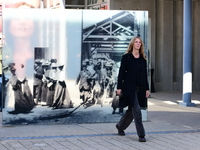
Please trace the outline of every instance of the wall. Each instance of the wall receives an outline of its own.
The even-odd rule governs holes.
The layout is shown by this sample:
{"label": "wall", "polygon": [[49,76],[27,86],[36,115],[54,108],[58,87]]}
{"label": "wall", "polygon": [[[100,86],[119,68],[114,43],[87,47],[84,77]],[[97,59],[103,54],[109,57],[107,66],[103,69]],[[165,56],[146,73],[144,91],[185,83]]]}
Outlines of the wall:
{"label": "wall", "polygon": [[[151,66],[155,69],[153,78],[156,91],[182,91],[183,61],[183,0],[126,0],[125,4],[123,0],[111,0],[110,3],[110,9],[134,10],[145,10],[149,11],[149,18],[151,18],[151,41],[150,45],[151,55]],[[193,52],[192,50],[193,58],[193,63],[192,67],[193,71],[193,91],[200,91],[200,78],[199,80],[200,72],[199,67],[200,59],[199,61],[200,54],[199,50],[200,44],[199,40],[200,40],[199,30],[200,24],[200,18],[197,16],[200,12],[200,0],[193,0]]]}
{"label": "wall", "polygon": [[194,63],[193,68],[193,87],[194,91],[196,88],[199,92],[200,88],[200,64],[199,66],[200,62],[200,58],[199,60],[200,54],[199,48],[200,46],[200,33],[199,35],[200,31],[200,20],[199,16],[200,12],[200,2],[199,0],[195,2],[194,1],[193,8],[193,12],[194,10],[193,16],[194,20],[193,18],[193,65]]}

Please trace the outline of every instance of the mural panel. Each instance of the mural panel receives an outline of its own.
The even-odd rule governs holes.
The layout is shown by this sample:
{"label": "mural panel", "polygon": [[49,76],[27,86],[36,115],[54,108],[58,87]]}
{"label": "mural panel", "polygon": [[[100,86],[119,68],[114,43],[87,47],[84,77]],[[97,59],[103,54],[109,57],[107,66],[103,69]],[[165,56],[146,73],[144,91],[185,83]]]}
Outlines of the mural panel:
{"label": "mural panel", "polygon": [[[148,12],[144,11],[111,11],[89,10],[67,10],[15,9],[8,8],[4,10],[4,18],[3,32],[5,39],[5,43],[3,49],[3,125],[40,124],[60,124],[83,123],[110,122],[117,122],[125,110],[117,108],[118,99],[115,94],[117,77],[120,64],[121,57],[125,52],[131,38],[135,36],[140,36],[143,40],[147,50],[147,25]],[[146,51],[147,56],[150,54]]]}

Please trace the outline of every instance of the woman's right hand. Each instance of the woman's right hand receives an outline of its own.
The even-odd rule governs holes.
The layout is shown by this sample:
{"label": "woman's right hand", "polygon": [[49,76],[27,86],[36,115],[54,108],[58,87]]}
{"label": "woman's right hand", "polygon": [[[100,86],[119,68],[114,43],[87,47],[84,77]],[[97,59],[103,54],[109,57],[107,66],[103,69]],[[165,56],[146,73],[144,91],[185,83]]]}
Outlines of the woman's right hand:
{"label": "woman's right hand", "polygon": [[123,91],[121,89],[117,89],[116,93],[117,95],[121,95],[121,91]]}

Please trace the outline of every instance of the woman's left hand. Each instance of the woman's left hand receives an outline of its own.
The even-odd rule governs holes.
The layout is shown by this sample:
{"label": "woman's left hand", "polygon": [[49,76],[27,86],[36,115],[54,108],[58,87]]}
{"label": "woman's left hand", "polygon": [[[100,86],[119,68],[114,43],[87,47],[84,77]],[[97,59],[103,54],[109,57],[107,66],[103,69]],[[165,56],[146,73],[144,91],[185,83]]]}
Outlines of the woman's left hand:
{"label": "woman's left hand", "polygon": [[150,93],[147,89],[146,93],[146,97],[147,99],[150,95]]}

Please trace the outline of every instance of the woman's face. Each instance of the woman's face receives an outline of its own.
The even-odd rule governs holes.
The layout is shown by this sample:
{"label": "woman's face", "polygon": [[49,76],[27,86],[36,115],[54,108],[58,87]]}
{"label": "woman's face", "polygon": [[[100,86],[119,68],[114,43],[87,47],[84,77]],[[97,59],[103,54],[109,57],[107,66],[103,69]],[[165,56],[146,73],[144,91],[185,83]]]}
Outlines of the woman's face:
{"label": "woman's face", "polygon": [[[6,0],[5,5],[6,3],[7,8],[12,6],[14,4],[20,2],[25,2],[35,7],[36,8],[40,8],[40,4],[41,0]],[[1,1],[3,0],[0,0]]]}
{"label": "woman's face", "polygon": [[31,36],[34,30],[34,24],[33,20],[23,17],[20,18],[11,20],[9,30],[11,34],[15,37],[22,38],[26,38]]}
{"label": "woman's face", "polygon": [[140,39],[136,38],[133,44],[133,49],[138,50],[140,49],[141,45],[142,44]]}

